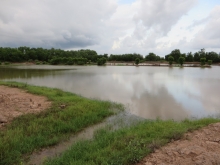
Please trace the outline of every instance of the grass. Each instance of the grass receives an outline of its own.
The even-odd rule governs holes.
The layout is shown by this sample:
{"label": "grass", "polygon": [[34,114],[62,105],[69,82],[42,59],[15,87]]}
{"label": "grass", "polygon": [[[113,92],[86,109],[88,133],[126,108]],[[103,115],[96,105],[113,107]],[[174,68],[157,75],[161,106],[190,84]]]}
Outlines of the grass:
{"label": "grass", "polygon": [[192,131],[199,128],[203,127],[211,123],[218,122],[220,121],[219,119],[207,118],[193,121],[187,120],[181,122],[167,121],[158,120],[154,121],[145,121],[138,124],[129,128],[125,128],[112,132],[106,129],[102,129],[97,132],[95,136],[94,140],[90,140],[78,142],[65,152],[59,157],[49,160],[47,160],[43,163],[46,165],[54,165],[69,164],[73,165],[77,164],[90,165],[125,165],[134,164],[140,161],[144,157],[152,152],[156,149],[166,144],[172,140],[172,139],[176,140],[182,138],[183,134],[188,131]]}
{"label": "grass", "polygon": [[[114,113],[110,109],[122,109],[121,105],[115,104],[108,102],[87,99],[73,94],[56,89],[52,89],[43,87],[30,86],[26,84],[0,82],[0,85],[10,85],[16,87],[23,88],[29,92],[48,97],[53,103],[52,107],[46,111],[37,115],[30,114],[22,116],[14,120],[4,131],[0,132],[0,165],[11,164],[18,164],[23,161],[22,156],[30,153],[43,147],[50,146],[56,144],[63,139],[67,138],[69,134],[77,132],[88,126],[101,121],[106,117]],[[53,159],[45,160],[44,165],[58,165],[63,164],[82,165],[127,165],[139,162],[142,158],[174,139],[175,140],[182,138],[185,132],[194,130],[205,126],[211,123],[220,122],[220,119],[210,118],[206,118],[198,120],[185,120],[181,122],[177,122],[170,120],[166,121],[158,120],[151,121],[147,120],[139,123],[130,127],[125,127],[114,131],[109,127],[100,130],[95,133],[94,139],[76,142],[70,149],[66,151],[60,156]],[[65,105],[65,109],[61,110],[60,105]]]}
{"label": "grass", "polygon": [[4,65],[10,65],[10,63],[8,62],[4,62]]}
{"label": "grass", "polygon": [[[54,89],[43,87],[32,86],[25,84],[13,82],[0,82],[0,85],[6,85],[21,88],[26,90],[31,93],[46,96],[52,103],[52,107],[41,113],[37,114],[29,114],[21,116],[13,120],[11,124],[7,125],[7,128],[0,131],[0,165],[20,164],[18,163],[24,161],[23,156],[31,153],[41,148],[51,146],[56,144],[62,140],[67,138],[71,134],[76,133],[88,126],[100,122],[105,118],[113,114],[114,114],[113,109],[117,109],[121,110],[123,109],[122,105],[117,104],[105,101],[93,100],[84,98],[68,92],[64,92],[58,89]],[[60,108],[61,105],[65,105],[64,109]]]}

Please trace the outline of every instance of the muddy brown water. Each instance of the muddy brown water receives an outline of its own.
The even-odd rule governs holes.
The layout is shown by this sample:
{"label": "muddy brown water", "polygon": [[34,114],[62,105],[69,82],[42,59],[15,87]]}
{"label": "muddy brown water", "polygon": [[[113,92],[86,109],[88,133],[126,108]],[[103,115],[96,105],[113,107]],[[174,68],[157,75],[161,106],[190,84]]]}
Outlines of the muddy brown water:
{"label": "muddy brown water", "polygon": [[175,67],[151,67],[117,66],[108,66],[104,67],[92,66],[55,66],[43,65],[21,66],[2,66],[0,68],[0,80],[13,81],[17,81],[35,85],[53,87],[58,88],[90,98],[94,98],[119,102],[125,105],[127,110],[131,113],[137,116],[143,117],[147,119],[157,119],[155,118],[180,120],[191,117],[200,118],[208,116],[219,116],[220,110],[220,103],[218,98],[220,97],[220,66],[213,66],[210,68],[193,68],[187,67],[183,68]]}

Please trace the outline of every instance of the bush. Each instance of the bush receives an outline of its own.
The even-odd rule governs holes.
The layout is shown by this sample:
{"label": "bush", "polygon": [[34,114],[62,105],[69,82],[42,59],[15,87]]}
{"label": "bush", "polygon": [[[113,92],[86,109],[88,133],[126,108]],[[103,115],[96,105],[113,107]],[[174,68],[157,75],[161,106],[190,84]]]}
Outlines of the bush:
{"label": "bush", "polygon": [[185,60],[185,58],[183,57],[179,57],[179,62],[181,66],[182,66]]}
{"label": "bush", "polygon": [[169,55],[171,56],[168,57],[169,65],[173,65],[172,64],[174,60],[173,56]]}
{"label": "bush", "polygon": [[138,58],[135,59],[135,63],[137,66],[140,62],[140,59]]}
{"label": "bush", "polygon": [[208,60],[208,65],[212,65],[212,60]]}
{"label": "bush", "polygon": [[7,65],[11,64],[8,62],[3,63],[6,65]]}
{"label": "bush", "polygon": [[48,64],[48,62],[44,61],[43,60],[42,64]]}
{"label": "bush", "polygon": [[205,65],[206,59],[207,58],[200,58],[200,61],[202,66]]}
{"label": "bush", "polygon": [[57,58],[53,58],[48,62],[52,65],[58,65],[59,63],[59,59]]}
{"label": "bush", "polygon": [[37,65],[40,65],[41,63],[42,62],[38,61],[34,63]]}
{"label": "bush", "polygon": [[101,59],[100,57],[97,61],[97,65],[99,65],[100,66],[105,64],[106,62],[106,58],[102,57]]}

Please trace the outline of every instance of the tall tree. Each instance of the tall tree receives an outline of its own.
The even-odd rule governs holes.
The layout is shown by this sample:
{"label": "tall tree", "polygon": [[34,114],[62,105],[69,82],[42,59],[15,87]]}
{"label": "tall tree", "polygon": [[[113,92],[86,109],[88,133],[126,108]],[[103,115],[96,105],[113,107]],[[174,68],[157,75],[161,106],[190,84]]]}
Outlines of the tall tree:
{"label": "tall tree", "polygon": [[179,49],[176,49],[174,50],[169,54],[174,58],[175,63],[176,62],[178,62],[179,58],[181,55],[181,53]]}

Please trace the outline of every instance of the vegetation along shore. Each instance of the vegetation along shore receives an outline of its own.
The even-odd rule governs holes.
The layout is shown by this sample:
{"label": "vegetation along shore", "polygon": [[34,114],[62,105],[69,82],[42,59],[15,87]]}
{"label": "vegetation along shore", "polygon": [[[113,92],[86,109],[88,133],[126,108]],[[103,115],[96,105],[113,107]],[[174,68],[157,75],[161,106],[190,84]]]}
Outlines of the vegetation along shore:
{"label": "vegetation along shore", "polygon": [[[0,165],[11,164],[25,164],[28,160],[28,156],[35,151],[38,151],[46,147],[52,147],[58,143],[68,138],[70,135],[75,134],[86,127],[102,121],[105,118],[118,112],[123,110],[123,106],[112,102],[95,100],[84,98],[68,92],[64,92],[58,89],[53,89],[44,87],[40,87],[14,82],[1,82],[0,85],[8,86],[12,88],[19,88],[31,94],[44,96],[51,102],[51,106],[45,110],[38,113],[34,113],[25,114],[15,118],[4,126],[1,130],[0,139]],[[49,160],[45,160],[43,164],[86,164],[90,165],[103,164],[133,164],[138,162],[156,149],[164,145],[173,140],[177,140],[182,138],[185,132],[190,131],[206,126],[211,123],[220,122],[220,119],[214,118],[203,118],[205,119],[193,120],[185,120],[180,122],[176,122],[171,120],[163,121],[159,119],[155,120],[145,120],[131,126],[122,128],[114,131],[106,127],[96,132],[93,139],[83,141],[79,141],[58,157]]]}
{"label": "vegetation along shore", "polygon": [[[52,48],[51,49],[37,48],[32,48],[24,46],[22,47],[15,48],[5,47],[0,47],[0,64],[4,64],[7,65],[11,63],[18,63],[26,62],[38,64],[65,65],[105,65],[107,61],[107,63],[117,64],[118,63],[125,63],[137,65],[141,64],[150,66],[172,66],[174,63],[174,66],[183,66],[185,62],[186,64],[193,63],[192,67],[193,66],[209,66],[213,64],[220,64],[220,55],[217,53],[212,51],[210,52],[205,52],[205,49],[202,49],[194,53],[190,52],[186,53],[183,53],[178,49],[173,50],[172,52],[161,57],[151,52],[143,56],[143,55],[135,53],[119,54],[113,54],[107,55],[109,54],[98,55],[96,51],[88,49],[74,50],[64,50]],[[165,63],[165,65],[158,65],[158,63]],[[157,62],[152,65],[151,62]],[[189,66],[188,64],[184,66]]]}

